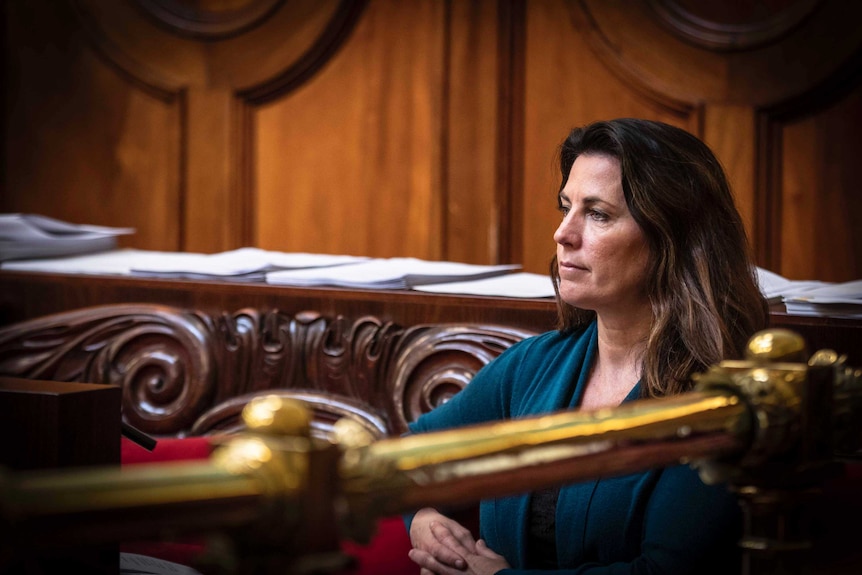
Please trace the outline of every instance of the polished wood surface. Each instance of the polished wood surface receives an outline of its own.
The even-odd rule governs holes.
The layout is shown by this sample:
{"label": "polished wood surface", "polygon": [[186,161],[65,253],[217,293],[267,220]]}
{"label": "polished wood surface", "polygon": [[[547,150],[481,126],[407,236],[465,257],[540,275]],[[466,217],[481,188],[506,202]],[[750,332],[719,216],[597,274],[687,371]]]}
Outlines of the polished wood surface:
{"label": "polished wood surface", "polygon": [[553,252],[552,231],[557,226],[555,152],[570,127],[609,117],[636,116],[661,120],[689,129],[713,147],[729,173],[760,265],[791,279],[850,280],[862,276],[860,176],[854,162],[862,148],[862,27],[858,27],[862,4],[840,0],[787,0],[765,3],[670,0],[339,0],[244,0],[232,3],[129,0],[34,0],[2,3],[6,37],[4,167],[0,211],[41,213],[74,222],[136,227],[137,234],[121,239],[123,246],[160,250],[216,252],[247,245],[284,251],[319,251],[374,256],[409,256],[476,263],[521,262],[528,271],[544,273]]}
{"label": "polished wood surface", "polygon": [[123,303],[155,303],[210,313],[232,312],[244,308],[270,309],[294,315],[307,311],[314,311],[327,316],[341,316],[352,321],[368,315],[405,326],[454,322],[491,324],[526,330],[545,331],[553,328],[556,320],[555,303],[550,299],[528,299],[434,294],[405,290],[357,290],[334,288],[303,288],[252,283],[213,281],[194,281],[111,276],[93,276],[1,271],[0,276],[0,326],[46,315],[96,305]]}

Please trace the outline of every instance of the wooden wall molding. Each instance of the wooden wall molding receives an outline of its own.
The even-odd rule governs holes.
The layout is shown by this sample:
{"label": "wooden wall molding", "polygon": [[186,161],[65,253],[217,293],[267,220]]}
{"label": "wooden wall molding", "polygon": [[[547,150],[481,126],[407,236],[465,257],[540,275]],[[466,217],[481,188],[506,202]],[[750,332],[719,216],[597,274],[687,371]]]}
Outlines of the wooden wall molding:
{"label": "wooden wall molding", "polygon": [[575,28],[582,31],[591,49],[604,65],[626,85],[658,106],[676,115],[687,117],[691,115],[695,109],[698,98],[691,94],[681,93],[670,85],[665,87],[655,81],[652,71],[643,68],[640,64],[633,60],[627,50],[623,49],[607,29],[606,19],[622,18],[621,22],[643,22],[646,13],[639,16],[621,16],[619,12],[615,15],[612,11],[632,8],[631,4],[621,7],[606,6],[602,3],[591,3],[587,0],[568,0],[567,4],[571,20]]}
{"label": "wooden wall molding", "polygon": [[[194,8],[172,0],[139,0],[107,3],[94,0],[69,0],[96,51],[134,85],[166,103],[179,105],[178,214],[179,250],[213,252],[253,244],[256,212],[253,172],[255,148],[254,107],[280,97],[309,80],[341,47],[365,8],[367,1],[288,2],[269,0],[247,3],[232,10],[207,11],[205,4]],[[257,53],[252,66],[246,56]]]}
{"label": "wooden wall molding", "polygon": [[185,34],[175,26],[168,27],[150,13],[142,14],[141,1],[101,2],[97,0],[67,0],[71,3],[84,29],[96,48],[105,58],[131,77],[155,90],[171,94],[190,88],[228,89],[238,93],[259,90],[270,82],[298,84],[297,76],[307,79],[337,50],[362,12],[366,3],[341,0],[277,2],[260,16],[253,27],[244,26],[241,33],[214,40]]}
{"label": "wooden wall molding", "polygon": [[[0,329],[0,374],[33,379],[119,385],[123,390],[123,416],[130,424],[155,435],[197,434],[236,429],[240,409],[253,397],[275,391],[309,401],[319,414],[328,413],[331,427],[333,414],[346,414],[364,423],[372,433],[404,433],[408,422],[443,402],[463,388],[477,371],[509,346],[533,333],[504,326],[459,324],[417,325],[405,328],[369,315],[350,321],[342,317],[327,317],[311,310],[287,316],[277,310],[244,309],[231,313],[217,314],[153,304],[126,304],[88,307],[13,324]],[[319,425],[327,425],[326,417],[317,417]]]}
{"label": "wooden wall molding", "polygon": [[778,41],[807,18],[822,4],[824,0],[792,0],[782,5],[770,6],[763,4],[750,12],[744,8],[732,16],[741,16],[740,19],[733,18],[717,19],[710,9],[704,10],[703,4],[673,0],[648,0],[648,4],[668,29],[682,39],[708,49],[721,51],[748,50]]}
{"label": "wooden wall molding", "polygon": [[495,229],[496,263],[521,263],[523,226],[519,216],[523,213],[524,161],[524,155],[526,56],[526,27],[527,11],[526,0],[510,1],[499,1],[499,33],[498,41],[499,63],[499,103],[498,107],[500,136],[497,141],[496,182],[495,189],[499,191],[499,201]]}
{"label": "wooden wall molding", "polygon": [[766,3],[684,0],[356,0],[32,0],[2,4],[6,30],[4,180],[0,203],[6,212],[38,213],[69,221],[136,228],[136,234],[120,238],[120,246],[162,251],[219,252],[249,245],[280,251],[315,251],[383,257],[406,256],[484,264],[514,262],[535,273],[546,273],[558,219],[553,200],[559,180],[553,156],[567,129],[601,119],[629,116],[665,121],[694,132],[713,148],[729,174],[760,265],[793,279],[850,280],[862,274],[862,236],[854,233],[862,210],[855,159],[862,143],[857,129],[862,108],[858,78],[862,48],[862,3],[839,0],[782,0]]}
{"label": "wooden wall molding", "polygon": [[363,13],[369,0],[341,0],[340,4],[313,44],[306,50],[300,58],[288,66],[280,73],[249,87],[239,90],[238,96],[251,105],[261,105],[283,96],[310,79],[336,54],[348,37]]}
{"label": "wooden wall molding", "polygon": [[[766,30],[753,34],[759,40],[741,41],[729,51],[679,38],[679,29],[672,33],[666,17],[658,16],[656,0],[567,0],[575,24],[589,33],[592,47],[598,56],[627,83],[663,103],[671,109],[682,109],[697,102],[743,103],[757,107],[770,106],[811,90],[835,73],[860,47],[860,36],[855,30],[856,22],[840,2],[791,2],[770,20],[768,38],[762,37]],[[659,2],[666,7],[677,2]]]}
{"label": "wooden wall molding", "polygon": [[181,0],[136,0],[141,7],[161,24],[182,35],[210,40],[217,40],[229,38],[250,30],[265,21],[285,0],[247,0],[242,4],[231,5],[225,8],[217,4],[209,5],[205,2],[192,4]]}

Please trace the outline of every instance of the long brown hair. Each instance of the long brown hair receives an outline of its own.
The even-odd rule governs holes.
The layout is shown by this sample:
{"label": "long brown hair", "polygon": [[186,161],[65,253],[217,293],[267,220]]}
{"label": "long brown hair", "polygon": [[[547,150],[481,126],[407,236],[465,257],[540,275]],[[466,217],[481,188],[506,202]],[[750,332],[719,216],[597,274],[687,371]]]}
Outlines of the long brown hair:
{"label": "long brown hair", "polygon": [[[716,157],[703,142],[683,129],[659,122],[627,118],[595,123],[572,131],[560,148],[561,191],[577,157],[585,153],[610,155],[620,161],[624,196],[629,210],[647,238],[651,257],[646,286],[653,317],[643,362],[642,395],[652,398],[690,390],[692,375],[723,359],[740,357],[750,335],[768,325],[768,308],[758,286],[750,246],[726,177]],[[571,331],[594,319],[594,312],[573,307],[560,299],[556,256],[551,263],[551,274],[557,295],[559,330]]]}

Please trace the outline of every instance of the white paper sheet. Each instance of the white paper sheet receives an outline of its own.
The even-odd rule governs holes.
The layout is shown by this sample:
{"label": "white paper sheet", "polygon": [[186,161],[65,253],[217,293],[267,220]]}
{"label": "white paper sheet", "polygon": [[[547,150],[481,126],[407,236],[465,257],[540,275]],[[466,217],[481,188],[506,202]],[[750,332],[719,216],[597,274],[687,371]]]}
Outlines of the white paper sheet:
{"label": "white paper sheet", "polygon": [[58,258],[12,261],[0,263],[0,269],[7,270],[54,273],[110,275],[130,275],[132,265],[144,265],[149,262],[172,257],[176,253],[128,249],[121,249],[93,254]]}
{"label": "white paper sheet", "polygon": [[201,575],[200,572],[188,566],[154,557],[138,554],[125,552],[121,552],[119,559],[119,571],[120,575],[139,575],[143,574],[156,575]]}
{"label": "white paper sheet", "polygon": [[521,268],[519,264],[503,265],[477,265],[452,262],[423,260],[414,258],[379,258],[360,263],[333,267],[272,272],[266,275],[267,283],[279,285],[308,286],[329,286],[386,289],[404,289],[417,286],[493,276],[505,274]]}
{"label": "white paper sheet", "polygon": [[266,272],[278,270],[301,269],[334,266],[365,261],[371,258],[357,256],[303,253],[287,253],[250,247],[213,254],[189,253],[177,253],[169,257],[139,262],[131,267],[132,274],[165,277],[193,278],[197,279],[209,276],[216,278],[225,278],[259,273],[258,279],[263,279]]}
{"label": "white paper sheet", "polygon": [[413,290],[436,293],[523,298],[546,298],[556,296],[549,276],[523,272],[482,279],[420,286],[415,286]]}

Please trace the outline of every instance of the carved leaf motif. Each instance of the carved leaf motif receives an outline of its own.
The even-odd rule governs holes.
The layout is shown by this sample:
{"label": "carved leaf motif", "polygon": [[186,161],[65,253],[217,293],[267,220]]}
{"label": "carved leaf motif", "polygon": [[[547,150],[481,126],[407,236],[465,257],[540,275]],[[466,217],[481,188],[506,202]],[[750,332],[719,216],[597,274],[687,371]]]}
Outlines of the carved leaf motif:
{"label": "carved leaf motif", "polygon": [[148,304],[120,304],[87,308],[23,322],[0,329],[0,374],[52,380],[113,384],[123,387],[123,418],[142,430],[157,435],[181,435],[235,427],[241,407],[251,398],[268,392],[300,394],[312,399],[318,429],[327,430],[336,415],[348,416],[377,433],[400,434],[407,430],[407,422],[441,404],[466,386],[476,372],[509,346],[532,333],[502,327],[461,325],[422,325],[407,329],[368,315],[352,321],[340,316],[332,319],[310,310],[291,316],[272,310],[242,309],[232,314],[213,315]]}
{"label": "carved leaf motif", "polygon": [[501,326],[429,325],[414,327],[407,332],[397,350],[391,366],[392,371],[387,379],[389,385],[387,395],[394,399],[392,418],[397,430],[402,432],[407,430],[407,424],[422,414],[444,403],[467,385],[480,369],[514,343],[535,334],[529,332]]}
{"label": "carved leaf motif", "polygon": [[126,420],[146,431],[160,434],[176,432],[191,423],[212,396],[215,385],[215,375],[208,343],[211,338],[206,322],[196,315],[157,305],[126,305],[122,306],[100,306],[44,317],[0,329],[0,373],[26,378],[120,385],[123,389],[123,415]]}

